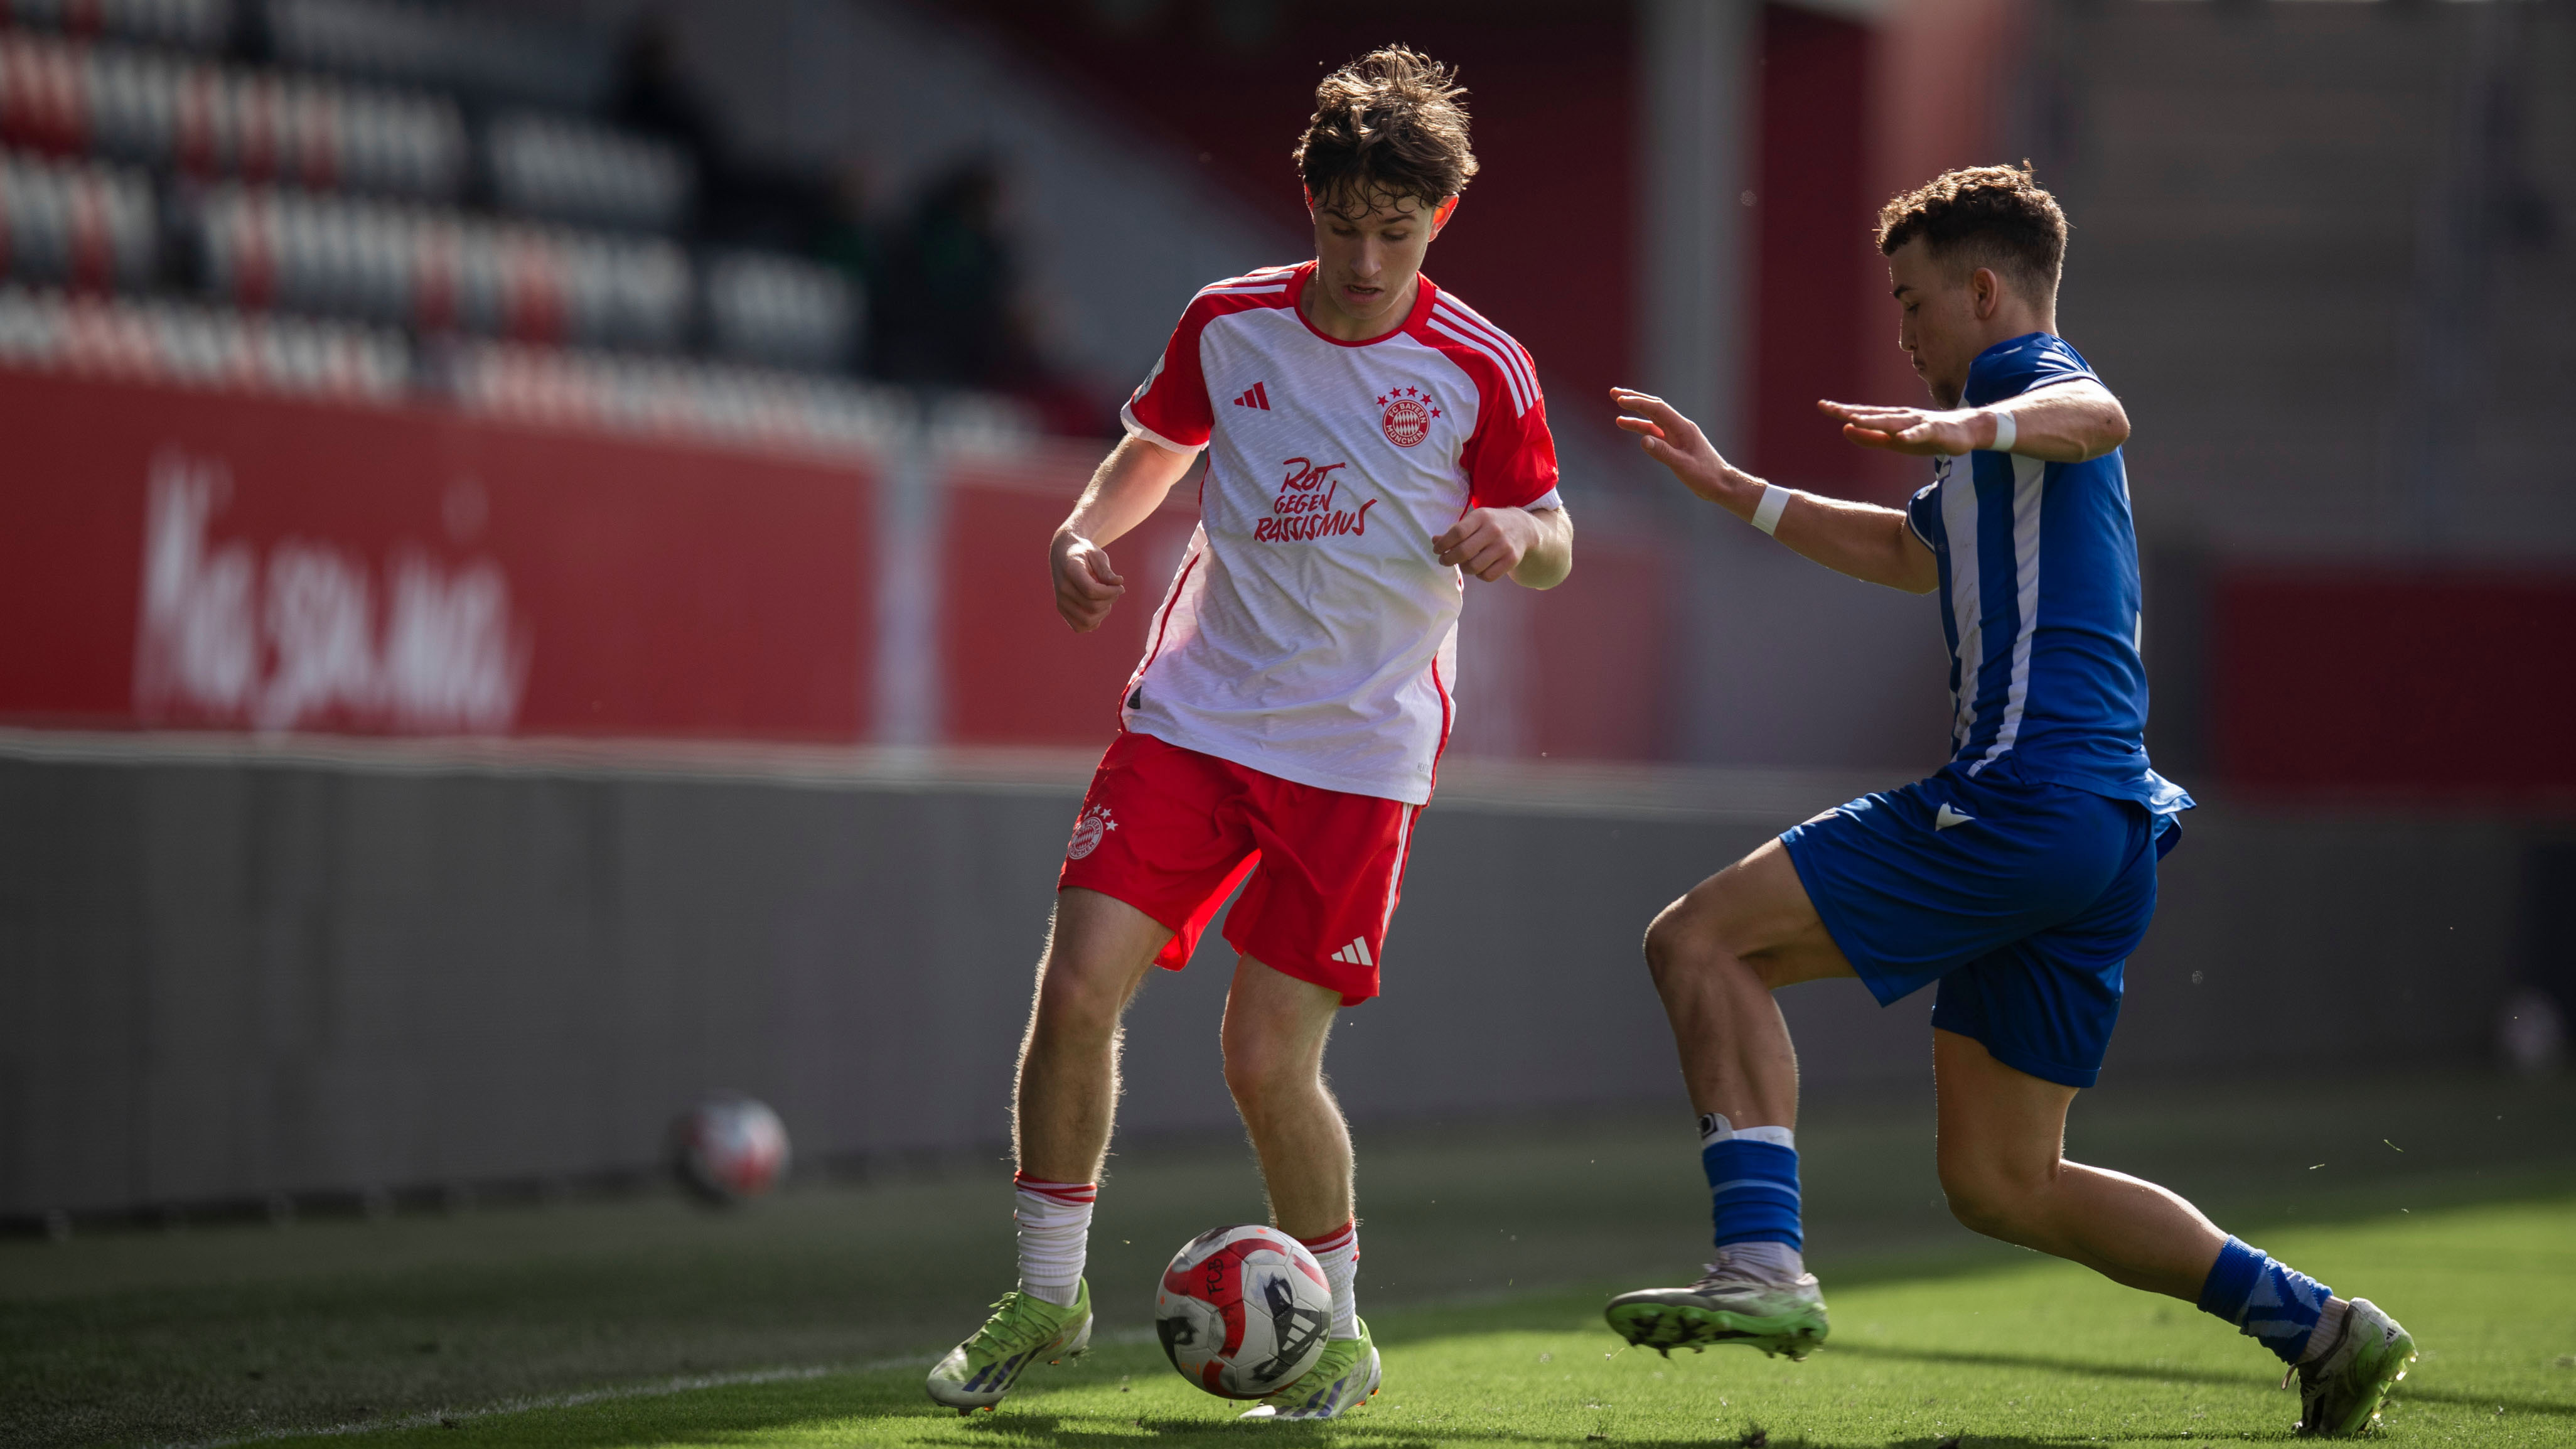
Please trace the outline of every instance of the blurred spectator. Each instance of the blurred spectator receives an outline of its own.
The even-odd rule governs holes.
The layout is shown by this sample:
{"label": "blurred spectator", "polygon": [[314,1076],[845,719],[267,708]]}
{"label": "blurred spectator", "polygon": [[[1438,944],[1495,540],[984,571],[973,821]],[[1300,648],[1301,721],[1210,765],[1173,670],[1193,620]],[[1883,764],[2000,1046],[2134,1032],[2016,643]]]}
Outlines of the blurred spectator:
{"label": "blurred spectator", "polygon": [[704,176],[712,174],[722,160],[721,136],[708,110],[679,69],[677,34],[668,16],[658,10],[645,15],[630,34],[621,55],[617,82],[607,117],[617,126],[667,142],[687,152]]}
{"label": "blurred spectator", "polygon": [[831,197],[832,207],[815,250],[816,258],[842,273],[857,291],[875,305],[885,296],[887,275],[887,240],[875,205],[874,171],[865,160],[854,157],[844,163],[837,174]]}
{"label": "blurred spectator", "polygon": [[1015,264],[999,223],[1001,178],[991,162],[979,158],[931,183],[888,255],[874,355],[885,375],[900,382],[1004,390],[1023,380],[1031,368],[1024,328],[1014,306]]}

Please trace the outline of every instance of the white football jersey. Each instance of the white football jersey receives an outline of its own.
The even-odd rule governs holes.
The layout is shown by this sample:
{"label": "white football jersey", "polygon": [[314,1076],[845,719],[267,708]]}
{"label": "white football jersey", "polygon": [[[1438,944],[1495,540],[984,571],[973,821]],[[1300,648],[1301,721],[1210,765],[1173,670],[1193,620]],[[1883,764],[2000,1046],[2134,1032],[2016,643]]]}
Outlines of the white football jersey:
{"label": "white football jersey", "polygon": [[1454,712],[1455,633],[1465,578],[1437,562],[1431,542],[1471,507],[1558,507],[1558,464],[1531,358],[1507,335],[1423,277],[1413,307],[1397,329],[1364,343],[1341,342],[1316,331],[1296,305],[1315,265],[1310,262],[1217,282],[1194,296],[1156,367],[1121,412],[1128,431],[1176,451],[1209,450],[1198,529],[1150,628],[1146,653],[1127,686],[1126,727],[1300,784],[1424,804]]}

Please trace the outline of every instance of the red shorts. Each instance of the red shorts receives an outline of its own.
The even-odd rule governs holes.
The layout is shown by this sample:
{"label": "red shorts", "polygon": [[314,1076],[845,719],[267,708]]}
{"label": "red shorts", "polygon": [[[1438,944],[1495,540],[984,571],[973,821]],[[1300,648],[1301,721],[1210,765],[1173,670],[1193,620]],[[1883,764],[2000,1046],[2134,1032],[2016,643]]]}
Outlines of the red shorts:
{"label": "red shorts", "polygon": [[1402,870],[1418,805],[1298,784],[1140,733],[1123,731],[1103,756],[1080,811],[1058,887],[1096,891],[1132,905],[1175,933],[1154,963],[1176,971],[1186,964],[1208,922],[1248,874],[1250,878],[1223,931],[1229,945],[1283,974],[1337,991],[1348,1006],[1377,995],[1381,945],[1399,897]]}

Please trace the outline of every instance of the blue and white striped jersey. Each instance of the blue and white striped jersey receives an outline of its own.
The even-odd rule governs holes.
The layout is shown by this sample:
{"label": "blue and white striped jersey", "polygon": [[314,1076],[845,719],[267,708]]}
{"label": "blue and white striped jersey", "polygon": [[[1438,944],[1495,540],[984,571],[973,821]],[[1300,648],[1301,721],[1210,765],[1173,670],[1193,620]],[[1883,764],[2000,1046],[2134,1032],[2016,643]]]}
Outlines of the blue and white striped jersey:
{"label": "blue and white striped jersey", "polygon": [[[1979,777],[1992,772],[2138,802],[2160,815],[2191,807],[2187,794],[2152,771],[2143,740],[2149,693],[2140,649],[2141,588],[2138,554],[2122,455],[2118,451],[2074,465],[1990,451],[1935,460],[1934,481],[1914,496],[1907,511],[1911,528],[1937,555],[1951,665],[1953,765]],[[1972,365],[1962,402],[1981,407],[2044,386],[2097,376],[2069,344],[2052,334],[2034,333],[1991,346]]]}

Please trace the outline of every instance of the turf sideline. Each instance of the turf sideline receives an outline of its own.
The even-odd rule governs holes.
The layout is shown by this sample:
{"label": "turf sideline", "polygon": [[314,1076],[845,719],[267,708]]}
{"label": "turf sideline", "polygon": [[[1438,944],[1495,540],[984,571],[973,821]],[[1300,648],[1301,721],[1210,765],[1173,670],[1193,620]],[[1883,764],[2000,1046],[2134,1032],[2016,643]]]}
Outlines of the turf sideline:
{"label": "turf sideline", "polygon": [[682,1377],[646,1384],[503,1401],[483,1408],[431,1410],[401,1417],[302,1429],[276,1429],[245,1436],[167,1445],[160,1449],[228,1449],[233,1446],[433,1427],[549,1409],[577,1407],[601,1402],[658,1398],[717,1388],[809,1380],[842,1374],[862,1374],[884,1371],[920,1362],[918,1355],[847,1366],[808,1366]]}
{"label": "turf sideline", "polygon": [[[156,1449],[231,1449],[235,1446],[443,1426],[473,1420],[614,1401],[659,1398],[710,1389],[808,1380],[841,1375],[863,1375],[920,1366],[934,1356],[911,1354],[851,1365],[794,1367],[675,1378],[647,1384],[504,1401],[478,1409],[424,1411],[399,1418],[348,1423],[308,1429],[276,1429],[245,1436],[162,1445]],[[1125,1330],[1097,1336],[1096,1343],[1122,1345],[1157,1341],[1154,1332],[1144,1330]]]}

